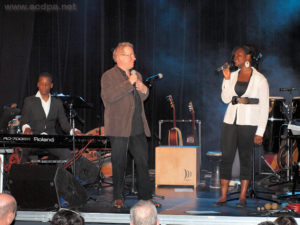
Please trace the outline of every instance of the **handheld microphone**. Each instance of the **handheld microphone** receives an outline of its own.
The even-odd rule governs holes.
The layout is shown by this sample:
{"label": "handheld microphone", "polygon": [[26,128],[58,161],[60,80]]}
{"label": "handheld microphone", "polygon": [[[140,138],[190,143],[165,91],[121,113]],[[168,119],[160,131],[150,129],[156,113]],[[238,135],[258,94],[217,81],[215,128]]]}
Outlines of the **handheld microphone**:
{"label": "handheld microphone", "polygon": [[217,68],[216,69],[217,72],[223,71],[222,70],[227,68],[233,65],[231,64],[233,63],[229,63],[225,64]]}
{"label": "handheld microphone", "polygon": [[158,79],[162,79],[163,78],[163,74],[162,73],[158,73],[158,74],[151,76],[145,79],[145,82],[151,82],[153,80]]}
{"label": "handheld microphone", "polygon": [[289,91],[298,90],[295,88],[281,88],[278,90],[283,91]]}
{"label": "handheld microphone", "polygon": [[[136,75],[137,71],[136,73],[136,70],[131,70],[130,74],[132,75]],[[136,88],[136,83],[135,84],[134,82],[133,87]]]}
{"label": "handheld microphone", "polygon": [[133,75],[135,75],[137,73],[136,70],[131,70],[130,74]]}

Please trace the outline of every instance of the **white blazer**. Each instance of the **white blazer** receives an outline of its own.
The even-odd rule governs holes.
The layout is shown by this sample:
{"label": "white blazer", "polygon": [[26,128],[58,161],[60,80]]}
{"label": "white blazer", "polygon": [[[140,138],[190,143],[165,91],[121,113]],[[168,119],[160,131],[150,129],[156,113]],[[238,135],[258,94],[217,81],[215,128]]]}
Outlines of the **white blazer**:
{"label": "white blazer", "polygon": [[253,71],[246,92],[240,97],[256,98],[260,99],[258,104],[237,104],[233,105],[231,102],[233,96],[237,96],[237,95],[234,89],[238,78],[238,74],[240,70],[231,73],[230,80],[223,80],[221,98],[224,103],[229,104],[226,111],[224,119],[224,123],[233,124],[236,116],[236,124],[241,125],[248,125],[257,126],[256,135],[263,136],[266,126],[268,120],[269,108],[269,86],[266,78],[254,68],[252,67]]}

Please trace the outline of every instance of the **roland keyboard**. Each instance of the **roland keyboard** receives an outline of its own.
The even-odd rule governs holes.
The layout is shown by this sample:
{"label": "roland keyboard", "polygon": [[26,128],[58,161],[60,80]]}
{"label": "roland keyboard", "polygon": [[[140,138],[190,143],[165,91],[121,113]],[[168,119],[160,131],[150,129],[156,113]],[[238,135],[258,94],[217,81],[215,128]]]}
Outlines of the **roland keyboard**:
{"label": "roland keyboard", "polygon": [[[0,134],[0,147],[16,147],[39,148],[73,148],[73,136],[69,135],[34,135],[12,134]],[[92,142],[88,146],[88,148],[101,148],[105,150],[111,147],[108,139],[106,136],[90,135],[88,136],[74,136],[75,140],[75,147],[80,148],[84,147],[90,140]]]}

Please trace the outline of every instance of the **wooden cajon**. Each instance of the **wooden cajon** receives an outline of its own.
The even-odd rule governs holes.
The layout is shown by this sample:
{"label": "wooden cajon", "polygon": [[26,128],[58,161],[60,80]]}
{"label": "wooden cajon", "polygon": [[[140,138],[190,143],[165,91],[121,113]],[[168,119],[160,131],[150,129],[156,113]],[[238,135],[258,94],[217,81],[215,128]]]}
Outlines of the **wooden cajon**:
{"label": "wooden cajon", "polygon": [[157,146],[155,154],[155,186],[164,185],[175,185],[194,186],[195,189],[200,182],[200,177],[201,155],[201,151],[199,146]]}

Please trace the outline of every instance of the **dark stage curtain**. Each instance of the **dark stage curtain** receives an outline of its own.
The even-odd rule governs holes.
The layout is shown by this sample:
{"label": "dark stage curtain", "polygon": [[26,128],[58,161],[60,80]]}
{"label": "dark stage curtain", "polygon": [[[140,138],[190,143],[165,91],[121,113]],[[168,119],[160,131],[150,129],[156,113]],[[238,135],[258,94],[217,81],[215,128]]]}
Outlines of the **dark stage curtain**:
{"label": "dark stage curtain", "polygon": [[30,71],[30,57],[32,46],[32,42],[34,31],[34,13],[30,12],[15,12],[7,13],[4,9],[4,2],[1,3],[0,24],[0,85],[1,83],[0,92],[0,105],[4,105],[14,103],[21,103],[28,92],[29,89],[28,84],[28,79]]}
{"label": "dark stage curtain", "polygon": [[[195,110],[196,119],[202,120],[202,152],[203,156],[208,150],[220,150],[220,130],[226,106],[220,100],[222,74],[215,72],[215,68],[229,60],[234,46],[246,43],[255,43],[262,51],[264,56],[259,69],[269,80],[272,95],[279,95],[278,88],[283,86],[287,87],[299,85],[299,56],[300,52],[299,5],[295,0],[285,4],[285,1],[249,0],[202,0],[134,0],[130,1],[122,0],[79,1],[73,0],[64,1],[51,0],[47,1],[38,1],[39,6],[45,4],[44,9],[32,10],[9,9],[8,5],[15,4],[30,5],[35,1],[9,1],[1,3],[0,22],[0,70],[1,92],[0,105],[16,102],[21,106],[25,96],[36,94],[36,83],[39,72],[47,71],[54,75],[53,93],[63,93],[82,97],[94,105],[94,109],[79,109],[78,113],[85,120],[85,124],[76,125],[85,132],[103,124],[103,105],[100,98],[100,84],[101,74],[114,65],[112,58],[112,50],[119,42],[128,41],[134,44],[137,57],[135,69],[141,72],[146,77],[160,72],[164,74],[164,79],[155,81],[146,104],[147,115],[152,133],[150,141],[150,164],[154,166],[154,148],[158,143],[158,121],[172,119],[172,110],[165,97],[171,94],[175,101],[177,119],[192,119],[188,107],[188,102],[192,100]],[[187,125],[183,130],[184,135],[191,132],[191,125]],[[168,132],[163,130],[162,143],[166,142]],[[63,4],[70,8],[53,10],[53,5],[61,8]]]}

